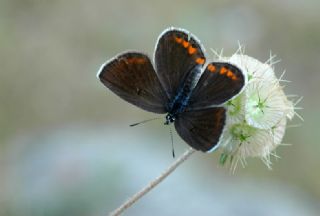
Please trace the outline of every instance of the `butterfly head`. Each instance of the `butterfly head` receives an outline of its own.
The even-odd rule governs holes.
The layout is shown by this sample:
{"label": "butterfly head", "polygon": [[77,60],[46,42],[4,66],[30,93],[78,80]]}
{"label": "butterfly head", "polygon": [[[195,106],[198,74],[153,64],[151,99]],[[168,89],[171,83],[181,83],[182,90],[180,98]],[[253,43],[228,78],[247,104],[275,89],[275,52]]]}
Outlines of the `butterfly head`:
{"label": "butterfly head", "polygon": [[167,125],[168,125],[174,122],[176,118],[176,115],[169,113],[168,113],[165,118],[166,120],[164,124]]}

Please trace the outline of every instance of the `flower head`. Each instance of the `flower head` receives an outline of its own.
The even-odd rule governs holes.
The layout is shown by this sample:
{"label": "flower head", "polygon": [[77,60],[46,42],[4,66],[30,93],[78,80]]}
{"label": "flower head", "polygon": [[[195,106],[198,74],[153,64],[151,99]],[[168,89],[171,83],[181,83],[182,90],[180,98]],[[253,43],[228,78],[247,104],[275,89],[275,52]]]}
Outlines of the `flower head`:
{"label": "flower head", "polygon": [[274,72],[274,68],[273,55],[265,64],[259,61],[242,53],[240,48],[240,53],[238,52],[230,57],[224,57],[218,55],[220,61],[226,61],[240,68],[247,78],[247,84],[239,95],[231,100],[225,103],[227,114],[226,124],[219,147],[221,152],[220,163],[225,164],[229,159],[231,162],[231,167],[235,169],[239,161],[244,165],[247,157],[260,157],[269,168],[271,167],[270,155],[273,155],[275,148],[281,144],[286,129],[287,119],[292,119],[295,115],[293,102],[288,99],[284,92],[280,82],[281,78],[277,78]]}

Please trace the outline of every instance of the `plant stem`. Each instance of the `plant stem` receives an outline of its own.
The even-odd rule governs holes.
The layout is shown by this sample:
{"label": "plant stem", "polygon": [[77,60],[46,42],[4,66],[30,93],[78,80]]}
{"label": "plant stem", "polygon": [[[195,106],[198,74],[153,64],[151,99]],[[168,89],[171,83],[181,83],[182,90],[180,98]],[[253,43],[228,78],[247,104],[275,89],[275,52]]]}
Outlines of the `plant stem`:
{"label": "plant stem", "polygon": [[189,149],[185,151],[183,155],[182,155],[176,160],[159,176],[148,184],[148,185],[138,192],[131,197],[119,207],[109,214],[111,216],[117,216],[119,215],[128,208],[141,198],[147,193],[161,182],[170,174],[181,164],[191,156],[196,150],[192,149],[194,148],[189,148]]}

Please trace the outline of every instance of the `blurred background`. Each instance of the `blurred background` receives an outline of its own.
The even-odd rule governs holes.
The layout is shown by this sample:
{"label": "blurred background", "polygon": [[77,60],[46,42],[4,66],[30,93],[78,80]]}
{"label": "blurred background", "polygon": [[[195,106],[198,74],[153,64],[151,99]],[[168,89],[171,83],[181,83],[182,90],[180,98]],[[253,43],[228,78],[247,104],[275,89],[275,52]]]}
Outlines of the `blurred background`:
{"label": "blurred background", "polygon": [[[96,73],[102,63],[118,53],[128,49],[144,51],[152,56],[157,37],[166,27],[173,26],[184,28],[196,35],[207,49],[208,56],[213,56],[209,48],[220,50],[224,48],[224,55],[232,55],[238,49],[237,40],[246,45],[246,53],[262,61],[268,60],[270,49],[282,60],[276,66],[278,76],[286,69],[285,78],[292,81],[285,89],[287,94],[296,94],[305,97],[299,105],[305,109],[298,112],[305,118],[303,123],[297,118],[289,125],[302,124],[299,128],[289,128],[283,142],[293,145],[279,147],[276,152],[282,159],[273,159],[273,171],[269,170],[259,159],[249,159],[247,168],[239,167],[233,176],[228,169],[218,165],[219,154],[215,153],[209,154],[196,153],[154,190],[127,211],[125,215],[219,215],[223,216],[242,215],[284,216],[289,215],[320,215],[320,180],[319,109],[320,75],[319,71],[320,51],[320,2],[315,0],[295,1],[204,1],[168,1],[132,1],[74,0],[66,1],[18,0],[12,1],[0,0],[0,205],[0,215],[12,216],[95,215],[105,215],[163,171],[172,161],[169,127],[163,126],[163,119],[132,128],[127,125],[156,116],[139,109],[123,101],[106,89],[96,78]],[[181,155],[188,146],[174,133],[175,155]]]}

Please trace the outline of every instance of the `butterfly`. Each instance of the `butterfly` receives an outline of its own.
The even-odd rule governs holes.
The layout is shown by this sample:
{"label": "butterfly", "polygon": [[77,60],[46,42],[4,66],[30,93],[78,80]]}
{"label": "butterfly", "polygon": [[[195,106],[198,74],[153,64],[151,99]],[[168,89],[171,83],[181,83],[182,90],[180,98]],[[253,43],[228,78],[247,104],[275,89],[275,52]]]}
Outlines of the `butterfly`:
{"label": "butterfly", "polygon": [[156,44],[153,61],[144,53],[132,51],[128,51],[120,54],[103,64],[97,74],[98,79],[108,88],[114,93],[126,101],[144,110],[155,113],[162,114],[166,114],[165,119],[165,125],[173,123],[178,134],[185,142],[193,148],[205,152],[210,152],[217,148],[225,125],[226,117],[226,110],[222,105],[238,94],[239,94],[245,84],[245,77],[241,70],[237,67],[227,62],[206,62],[205,52],[199,40],[193,35],[185,30],[171,27],[161,33]]}

